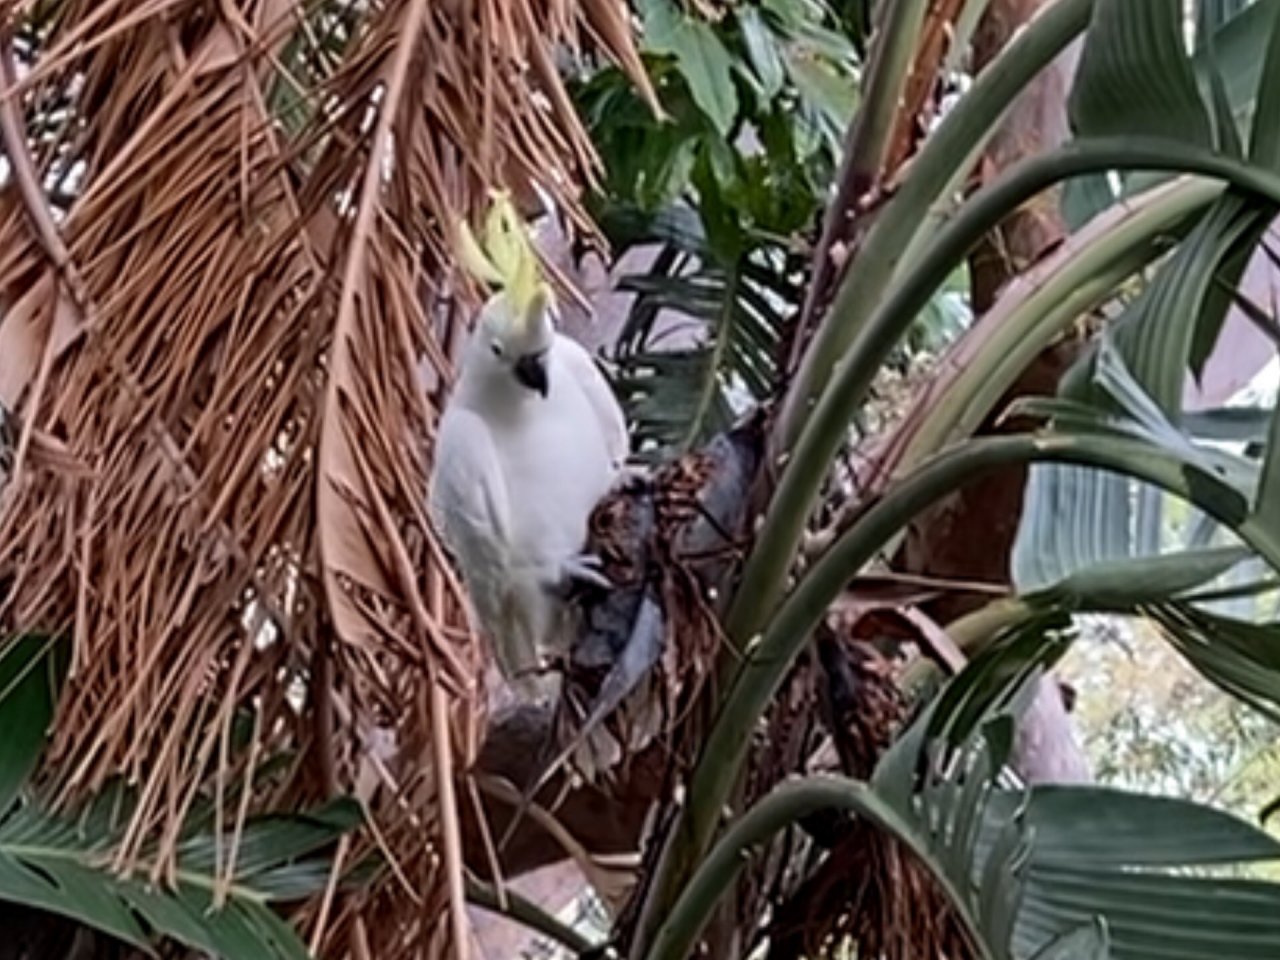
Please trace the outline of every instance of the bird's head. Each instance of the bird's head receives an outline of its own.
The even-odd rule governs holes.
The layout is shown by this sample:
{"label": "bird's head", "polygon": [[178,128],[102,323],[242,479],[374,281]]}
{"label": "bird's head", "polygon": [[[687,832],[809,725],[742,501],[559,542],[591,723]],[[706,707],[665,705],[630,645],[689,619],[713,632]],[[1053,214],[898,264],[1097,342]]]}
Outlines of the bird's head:
{"label": "bird's head", "polygon": [[494,201],[486,220],[482,240],[478,239],[464,220],[458,226],[458,255],[463,265],[479,280],[496,289],[480,312],[471,344],[472,362],[492,374],[512,378],[523,387],[545,397],[549,389],[547,362],[554,335],[551,314],[554,300],[524,226],[507,193],[494,193]]}

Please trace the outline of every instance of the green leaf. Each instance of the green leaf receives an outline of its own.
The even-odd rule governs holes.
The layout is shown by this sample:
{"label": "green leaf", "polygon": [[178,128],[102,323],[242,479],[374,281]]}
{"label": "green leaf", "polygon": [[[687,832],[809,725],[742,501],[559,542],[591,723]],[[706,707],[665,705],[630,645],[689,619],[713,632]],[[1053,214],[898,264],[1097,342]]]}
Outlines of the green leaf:
{"label": "green leaf", "polygon": [[1253,555],[1244,547],[1219,547],[1183,551],[1166,555],[1097,562],[1078,569],[1053,585],[1025,594],[1026,602],[1038,605],[1093,611],[1128,611],[1144,605],[1180,595],[1214,580]]}
{"label": "green leaf", "polygon": [[[235,847],[236,867],[239,877],[250,878],[316,852],[359,825],[364,819],[359,803],[352,798],[340,798],[312,811],[293,814],[267,814],[246,822]],[[211,833],[187,839],[179,848],[179,856],[185,868],[196,870],[211,870],[219,860],[225,864],[232,853],[232,837],[223,837],[218,843]]]}
{"label": "green leaf", "polygon": [[989,882],[971,883],[985,829],[995,822],[985,814],[998,764],[993,761],[986,738],[980,736],[957,751],[937,752],[918,737],[924,723],[917,719],[904,741],[924,746],[917,758],[925,772],[920,789],[914,789],[917,764],[901,765],[895,762],[879,769],[873,785],[838,777],[811,777],[782,784],[734,822],[704,860],[658,930],[648,955],[651,960],[689,956],[698,936],[747,859],[745,853],[807,815],[822,810],[842,810],[858,814],[900,841],[930,870],[971,935],[980,956],[992,960],[1016,960],[1009,945],[1021,897],[1029,837],[1019,813],[1004,817],[994,846],[985,847]]}
{"label": "green leaf", "polygon": [[1204,313],[1207,298],[1214,287],[1214,279],[1226,259],[1239,248],[1251,249],[1270,220],[1271,205],[1233,192],[1222,197],[1181,245],[1150,286],[1114,325],[1116,347],[1136,380],[1172,419],[1178,420],[1187,369],[1192,360],[1192,342],[1198,328],[1206,327],[1212,332],[1205,337],[1211,348],[1225,315],[1225,302],[1217,301],[1212,316]]}
{"label": "green leaf", "polygon": [[1280,718],[1280,627],[1277,623],[1256,624],[1217,615],[1186,603],[1165,602],[1151,607],[1146,611],[1165,638],[1197,671],[1232,695],[1251,704],[1260,711],[1274,718]]}
{"label": "green leaf", "polygon": [[748,56],[765,97],[772,98],[780,92],[785,81],[784,67],[779,52],[779,40],[768,27],[758,8],[746,5],[739,10],[737,17],[742,33]]}
{"label": "green leaf", "polygon": [[1046,945],[1102,917],[1111,940],[1111,957],[1121,960],[1215,956],[1228,960],[1250,960],[1269,956],[1280,930],[1280,885],[1240,880],[1204,872],[1208,866],[1232,866],[1280,859],[1280,844],[1266,833],[1228,814],[1181,799],[1142,795],[1103,787],[1051,786],[1033,788],[1030,793],[995,794],[987,807],[982,850],[995,850],[1006,819],[1020,809],[1032,837],[1026,887],[1015,940],[1019,955],[1034,955]]}
{"label": "green leaf", "polygon": [[1036,953],[1032,960],[1076,960],[1080,958],[1090,957],[1094,960],[1107,960],[1110,956],[1110,938],[1105,921],[1101,918],[1095,918],[1092,922],[1058,938]]}
{"label": "green leaf", "polygon": [[[803,255],[779,250],[773,243],[761,242],[733,260],[725,261],[707,237],[707,231],[679,208],[669,208],[648,220],[632,211],[617,210],[603,220],[614,246],[657,242],[666,245],[647,272],[621,278],[618,288],[638,294],[611,357],[618,366],[614,384],[623,402],[637,446],[648,459],[659,459],[700,444],[729,425],[734,415],[728,399],[730,386],[744,387],[751,398],[761,402],[773,394],[778,376],[777,359],[782,333],[802,294],[796,261]],[[660,311],[675,324],[677,316],[694,322],[679,325],[686,342],[674,347],[666,342],[658,321]]]}
{"label": "green leaf", "polygon": [[1053,868],[1033,864],[1028,877],[1025,910],[1020,919],[1016,942],[1020,952],[1029,952],[1064,930],[1076,928],[1102,911],[1111,934],[1113,960],[1188,960],[1212,957],[1221,960],[1269,960],[1280,937],[1280,887],[1264,882],[1158,874],[1142,875],[1109,869]]}
{"label": "green leaf", "polygon": [[788,76],[799,92],[802,98],[821,111],[836,129],[842,129],[850,122],[857,102],[857,91],[849,79],[836,70],[823,58],[818,56],[810,49],[798,44],[793,44],[786,47],[783,54]]}
{"label": "green leaf", "polygon": [[79,821],[64,820],[30,805],[19,805],[0,821],[0,899],[61,914],[150,952],[156,937],[165,937],[224,960],[304,960],[309,953],[297,934],[267,906],[272,899],[304,899],[325,889],[330,867],[324,859],[305,859],[331,843],[359,821],[358,805],[341,800],[309,814],[268,816],[245,823],[234,876],[223,905],[215,907],[215,848],[221,845],[224,870],[232,838],[192,835],[181,845],[174,885],[159,888],[149,881],[146,854],[133,877],[120,876],[111,868],[111,850],[125,820],[121,805],[130,806],[127,792],[117,787],[90,804]]}
{"label": "green leaf", "polygon": [[1262,476],[1258,488],[1255,507],[1260,523],[1271,529],[1280,531],[1280,400],[1273,412],[1267,440]]}
{"label": "green leaf", "polygon": [[1032,863],[1053,868],[1070,868],[1088,864],[1091,868],[1124,870],[1218,866],[1280,860],[1280,841],[1234,815],[1181,798],[1143,794],[1101,785],[1045,785],[1032,787],[1029,797],[1021,792],[1005,792],[994,797],[987,813],[997,825],[1012,814],[1016,808],[1025,807],[1026,822],[1036,836]]}
{"label": "green leaf", "polygon": [[0,816],[10,808],[38,762],[52,720],[66,670],[69,645],[65,640],[39,635],[29,634],[0,642],[0,744]]}
{"label": "green leaf", "polygon": [[[1275,17],[1280,7],[1276,0],[1256,0],[1219,25],[1211,45],[1201,41],[1192,62],[1201,84],[1207,88],[1213,83],[1212,74],[1220,77],[1222,90],[1238,125],[1248,126],[1248,120],[1255,111],[1255,99],[1260,87],[1260,75]],[[1062,206],[1068,226],[1074,231],[1120,199],[1135,196],[1170,179],[1167,173],[1134,171],[1115,174],[1120,187],[1118,193],[1112,190],[1104,173],[1068,182],[1063,192]]]}
{"label": "green leaf", "polygon": [[[1219,198],[1161,269],[1154,280],[1108,329],[1098,349],[1083,359],[1064,379],[1062,393],[1103,410],[1119,410],[1156,443],[1178,451],[1209,469],[1228,468],[1242,493],[1252,488],[1251,469],[1240,463],[1208,462],[1178,426],[1187,371],[1197,361],[1202,365],[1219,333],[1228,301],[1216,295],[1218,278],[1228,263],[1237,271],[1269,222],[1274,206],[1233,191]],[[1072,467],[1050,465],[1032,469],[1012,557],[1014,582],[1023,591],[1037,591],[1041,601],[1055,600],[1074,605],[1124,606],[1160,579],[1171,577],[1168,585],[1188,589],[1199,584],[1183,579],[1211,571],[1212,559],[1196,553],[1152,562],[1169,545],[1163,497],[1127,479]],[[1085,589],[1104,591],[1099,597],[1089,597]],[[1084,418],[1072,418],[1078,428]]]}
{"label": "green leaf", "polygon": [[1280,115],[1280,31],[1276,27],[1273,16],[1272,29],[1268,31],[1268,39],[1258,86],[1256,116],[1262,120],[1254,122],[1251,137],[1249,155],[1253,162],[1274,169],[1280,169],[1280,125],[1275,118]]}
{"label": "green leaf", "polygon": [[1205,147],[1213,146],[1211,127],[1183,41],[1183,17],[1181,0],[1146,0],[1138,4],[1127,0],[1097,0],[1069,103],[1072,125],[1079,136],[1146,136],[1165,137]]}
{"label": "green leaf", "polygon": [[712,28],[706,23],[683,14],[671,0],[644,0],[644,45],[649,51],[674,57],[695,101],[722,136],[727,136],[732,129],[738,110],[738,99],[732,75],[734,65],[731,56]]}

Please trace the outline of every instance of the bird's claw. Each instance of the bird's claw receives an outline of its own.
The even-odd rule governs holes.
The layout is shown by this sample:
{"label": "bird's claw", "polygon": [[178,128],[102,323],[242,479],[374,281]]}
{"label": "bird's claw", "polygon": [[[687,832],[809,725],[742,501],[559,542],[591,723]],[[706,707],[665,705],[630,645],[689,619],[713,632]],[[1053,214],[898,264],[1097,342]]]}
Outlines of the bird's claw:
{"label": "bird's claw", "polygon": [[612,485],[612,489],[617,492],[636,493],[646,490],[651,483],[652,473],[648,467],[635,464],[624,464],[619,466]]}
{"label": "bird's claw", "polygon": [[601,572],[602,560],[598,555],[583,553],[565,560],[561,566],[561,580],[563,585],[567,587],[577,584],[589,585],[605,590],[611,590],[615,585]]}

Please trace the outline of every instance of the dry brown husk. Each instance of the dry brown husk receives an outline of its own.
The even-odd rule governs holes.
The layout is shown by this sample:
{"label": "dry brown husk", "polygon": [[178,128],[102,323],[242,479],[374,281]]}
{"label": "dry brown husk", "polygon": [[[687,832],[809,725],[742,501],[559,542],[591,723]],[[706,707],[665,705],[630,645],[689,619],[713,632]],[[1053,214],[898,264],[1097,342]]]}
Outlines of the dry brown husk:
{"label": "dry brown husk", "polygon": [[[38,46],[30,71],[3,101],[28,157],[0,195],[0,400],[34,436],[59,442],[81,470],[61,470],[22,454],[0,504],[0,582],[13,581],[0,610],[3,631],[62,630],[74,637],[74,667],[41,776],[51,795],[68,802],[122,773],[139,786],[141,802],[116,856],[121,869],[137,868],[141,844],[159,840],[158,880],[171,870],[174,836],[197,792],[220,793],[286,750],[300,758],[246,810],[224,810],[226,826],[257,806],[301,804],[358,788],[374,824],[343,850],[347,866],[377,846],[394,865],[368,893],[307,906],[305,932],[324,956],[457,957],[466,953],[451,773],[474,755],[484,714],[478,681],[485,660],[423,509],[433,427],[471,299],[453,302],[446,225],[482,209],[495,185],[529,199],[536,184],[582,226],[575,187],[591,179],[596,158],[550,63],[553,48],[599,47],[641,78],[624,6],[611,0],[390,0],[384,3],[300,3],[287,0],[69,0],[16,6],[19,52]],[[248,749],[230,750],[228,732],[240,711],[255,730]],[[290,706],[289,686],[305,683],[304,708]]]}

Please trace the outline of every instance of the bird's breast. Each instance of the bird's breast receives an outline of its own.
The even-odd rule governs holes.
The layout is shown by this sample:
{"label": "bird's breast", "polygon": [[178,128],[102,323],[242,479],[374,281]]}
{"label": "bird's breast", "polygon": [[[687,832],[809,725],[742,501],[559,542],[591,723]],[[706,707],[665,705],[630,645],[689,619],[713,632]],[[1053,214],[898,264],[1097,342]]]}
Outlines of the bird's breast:
{"label": "bird's breast", "polygon": [[522,417],[499,428],[504,435],[496,439],[496,447],[502,460],[512,518],[510,550],[516,563],[550,563],[580,552],[585,542],[590,513],[609,490],[613,481],[613,469],[605,443],[585,396],[568,384],[556,385],[553,378],[551,393],[526,405]]}

